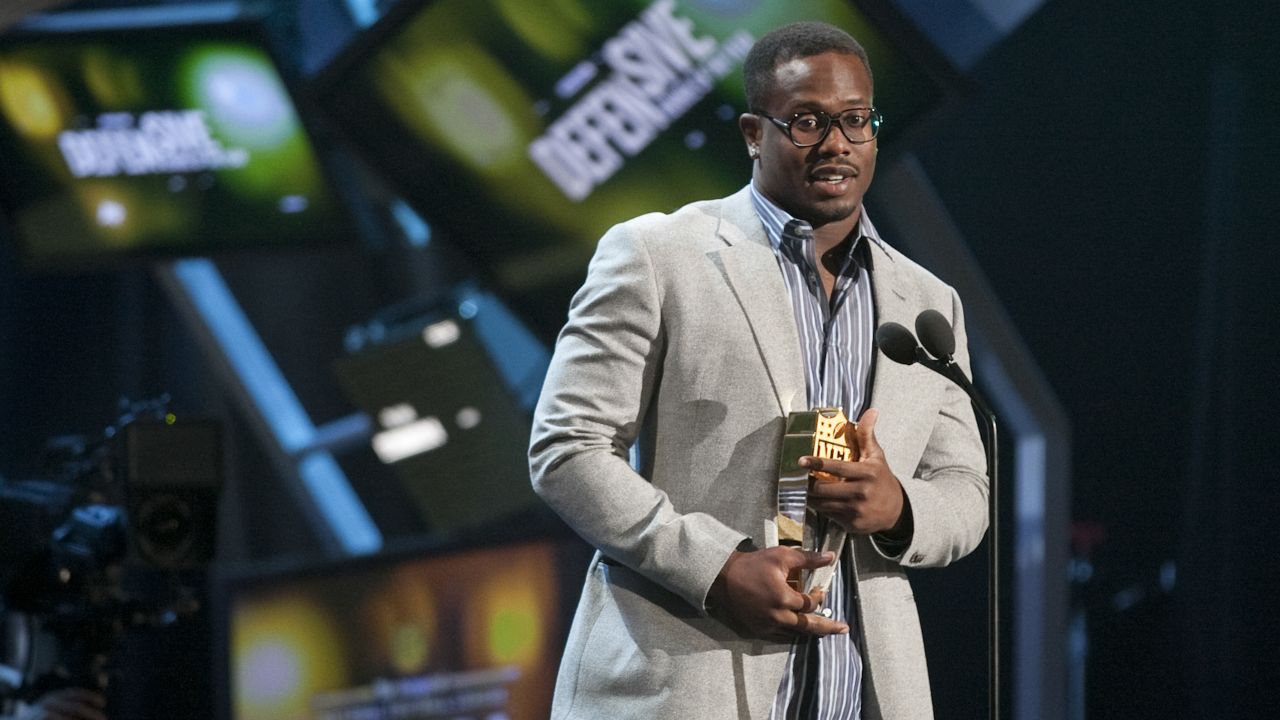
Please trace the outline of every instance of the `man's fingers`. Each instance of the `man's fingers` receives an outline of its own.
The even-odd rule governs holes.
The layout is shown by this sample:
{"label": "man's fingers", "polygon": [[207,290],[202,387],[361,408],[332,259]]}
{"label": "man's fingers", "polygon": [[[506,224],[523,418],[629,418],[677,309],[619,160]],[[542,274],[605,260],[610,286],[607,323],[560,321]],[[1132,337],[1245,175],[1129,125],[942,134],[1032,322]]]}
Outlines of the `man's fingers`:
{"label": "man's fingers", "polygon": [[818,636],[849,633],[849,627],[847,623],[833,620],[816,613],[808,613],[797,611],[783,611],[776,616],[775,630],[766,634],[777,639],[784,640],[799,634]]}
{"label": "man's fingers", "polygon": [[811,613],[817,612],[825,599],[825,591],[817,589],[807,593],[793,592],[789,600],[783,602],[783,607],[796,612]]}
{"label": "man's fingers", "polygon": [[879,458],[884,456],[883,450],[879,445],[874,433],[876,422],[878,418],[878,411],[873,407],[864,412],[856,424],[855,429],[855,434],[857,438],[859,451],[859,459],[864,460],[871,458]]}
{"label": "man's fingers", "polygon": [[789,567],[793,569],[797,568],[804,569],[814,569],[830,565],[836,561],[835,553],[831,552],[824,552],[802,551],[797,550],[790,556],[791,560]]}
{"label": "man's fingers", "polygon": [[837,500],[860,499],[865,497],[868,488],[874,478],[874,471],[861,464],[855,464],[849,475],[840,482],[816,482],[810,485],[808,495],[810,502],[825,500]]}
{"label": "man's fingers", "polygon": [[855,472],[857,463],[813,456],[803,456],[798,461],[799,465],[810,470],[812,475],[821,482],[837,482],[851,476],[847,473]]}
{"label": "man's fingers", "polygon": [[819,637],[834,634],[845,634],[849,632],[849,626],[845,623],[836,621],[817,615],[797,612],[795,624],[793,628],[795,632]]}

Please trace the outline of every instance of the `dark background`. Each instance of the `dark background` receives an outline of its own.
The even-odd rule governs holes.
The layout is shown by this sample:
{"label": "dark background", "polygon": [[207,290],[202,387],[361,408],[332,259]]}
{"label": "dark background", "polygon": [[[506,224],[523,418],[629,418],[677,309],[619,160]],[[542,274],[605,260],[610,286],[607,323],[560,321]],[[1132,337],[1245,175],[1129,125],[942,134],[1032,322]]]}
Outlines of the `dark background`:
{"label": "dark background", "polygon": [[[1280,669],[1274,643],[1278,566],[1264,533],[1275,525],[1277,451],[1274,441],[1277,275],[1277,129],[1276,12],[1262,3],[1049,2],[975,68],[976,89],[965,110],[923,147],[922,160],[1073,423],[1073,519],[1102,526],[1106,538],[1090,553],[1094,575],[1080,590],[1089,620],[1088,709],[1091,717],[1267,717],[1272,711]],[[1161,567],[1172,568],[1176,580],[1160,582]]]}
{"label": "dark background", "polygon": [[[1280,504],[1274,424],[1279,259],[1274,169],[1280,165],[1280,111],[1275,44],[1280,30],[1273,4],[1258,2],[1051,0],[975,65],[963,105],[920,144],[917,154],[1071,419],[1073,436],[1072,518],[1097,542],[1077,554],[1093,571],[1073,591],[1088,625],[1087,710],[1095,718],[1271,718],[1280,680],[1276,617],[1280,564],[1267,540]],[[173,392],[175,406],[225,418],[234,462],[222,508],[236,530],[223,532],[219,561],[241,563],[315,551],[307,528],[288,508],[254,439],[231,410],[191,339],[144,268],[77,276],[26,276],[17,269],[11,246],[0,247],[0,472],[12,478],[36,474],[40,445],[53,434],[97,431],[114,417],[117,399]],[[382,241],[363,246],[226,262],[223,269],[287,374],[304,385],[328,382],[311,358],[340,355],[342,330],[383,301],[441,287],[461,264],[445,250],[410,251]],[[337,3],[303,3],[307,17],[340,15]],[[970,708],[938,707],[939,718],[975,716]],[[344,411],[321,403],[311,411],[320,418]],[[325,37],[304,37],[316,47],[333,42]],[[985,668],[976,653],[971,672]]]}

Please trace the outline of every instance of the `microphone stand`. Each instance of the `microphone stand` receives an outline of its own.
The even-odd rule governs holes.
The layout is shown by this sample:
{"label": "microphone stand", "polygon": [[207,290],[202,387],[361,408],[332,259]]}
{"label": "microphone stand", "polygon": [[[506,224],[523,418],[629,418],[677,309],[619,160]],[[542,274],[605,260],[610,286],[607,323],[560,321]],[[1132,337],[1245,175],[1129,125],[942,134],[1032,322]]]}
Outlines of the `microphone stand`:
{"label": "microphone stand", "polygon": [[989,720],[999,720],[1000,683],[999,574],[998,461],[999,455],[996,416],[980,395],[951,355],[947,354],[943,360],[934,359],[918,344],[915,349],[916,361],[953,381],[966,393],[983,423],[987,441],[985,445],[988,480],[989,543],[988,552],[988,630]]}
{"label": "microphone stand", "polygon": [[986,431],[986,455],[988,474],[989,545],[988,550],[988,596],[989,716],[991,720],[999,720],[1000,685],[999,578],[999,557],[998,476],[998,435],[996,417],[952,359],[948,357],[948,367],[954,370],[954,379],[965,390],[983,423]]}

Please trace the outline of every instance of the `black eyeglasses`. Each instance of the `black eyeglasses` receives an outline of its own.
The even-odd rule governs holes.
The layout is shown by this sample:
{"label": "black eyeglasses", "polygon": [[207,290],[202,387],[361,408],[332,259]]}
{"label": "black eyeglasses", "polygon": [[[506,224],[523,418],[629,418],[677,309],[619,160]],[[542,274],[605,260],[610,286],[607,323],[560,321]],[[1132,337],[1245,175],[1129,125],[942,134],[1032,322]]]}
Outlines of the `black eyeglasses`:
{"label": "black eyeglasses", "polygon": [[883,121],[881,114],[874,108],[852,108],[833,115],[820,111],[805,112],[796,114],[788,121],[781,120],[762,112],[757,111],[753,113],[769,120],[784,130],[793,144],[799,147],[812,147],[825,141],[833,124],[838,124],[842,133],[851,143],[858,144],[869,142],[877,136]]}

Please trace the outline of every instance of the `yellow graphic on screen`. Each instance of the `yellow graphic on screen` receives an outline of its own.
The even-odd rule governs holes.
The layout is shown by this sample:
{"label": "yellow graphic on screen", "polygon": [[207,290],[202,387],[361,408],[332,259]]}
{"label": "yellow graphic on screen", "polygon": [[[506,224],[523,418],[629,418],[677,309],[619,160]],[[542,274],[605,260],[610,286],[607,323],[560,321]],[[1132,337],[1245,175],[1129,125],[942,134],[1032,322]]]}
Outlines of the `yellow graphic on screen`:
{"label": "yellow graphic on screen", "polygon": [[71,104],[61,86],[44,71],[31,65],[16,63],[0,63],[0,108],[14,128],[27,137],[36,141],[52,140],[66,124]]}
{"label": "yellow graphic on screen", "polygon": [[519,549],[511,552],[509,569],[474,588],[473,602],[468,606],[465,618],[467,652],[470,662],[483,666],[513,665],[528,668],[537,662],[545,650],[546,615],[549,611],[547,599],[554,596],[555,587],[544,571],[548,560],[535,549]]}
{"label": "yellow graphic on screen", "polygon": [[428,669],[436,643],[439,604],[429,581],[413,568],[400,570],[371,593],[363,611],[366,618],[373,653],[370,659],[374,665],[391,669],[401,675],[411,675]]}
{"label": "yellow graphic on screen", "polygon": [[101,107],[120,109],[144,106],[147,102],[147,92],[143,77],[144,67],[134,59],[119,56],[103,48],[87,48],[84,52],[82,73],[85,86]]}
{"label": "yellow graphic on screen", "polygon": [[430,45],[402,54],[388,55],[382,62],[384,71],[377,75],[382,92],[401,119],[415,131],[447,151],[474,172],[490,176],[513,171],[524,164],[524,144],[537,133],[529,118],[529,100],[522,89],[489,54],[470,44],[452,44],[446,46]]}
{"label": "yellow graphic on screen", "polygon": [[311,717],[310,699],[316,692],[345,685],[348,681],[347,663],[340,632],[334,618],[321,606],[303,596],[268,599],[237,609],[231,648],[232,662],[237,674],[232,678],[236,718],[240,720],[304,720]]}
{"label": "yellow graphic on screen", "polygon": [[579,0],[551,0],[546,3],[531,3],[526,0],[496,0],[497,8],[509,26],[531,47],[545,57],[566,61],[581,56],[590,50],[586,40],[595,23],[592,15]]}

